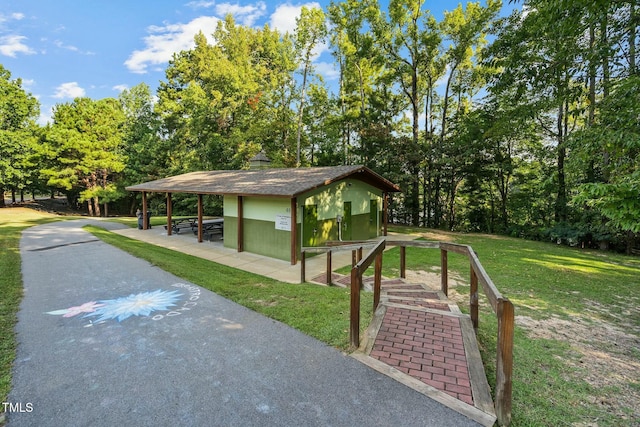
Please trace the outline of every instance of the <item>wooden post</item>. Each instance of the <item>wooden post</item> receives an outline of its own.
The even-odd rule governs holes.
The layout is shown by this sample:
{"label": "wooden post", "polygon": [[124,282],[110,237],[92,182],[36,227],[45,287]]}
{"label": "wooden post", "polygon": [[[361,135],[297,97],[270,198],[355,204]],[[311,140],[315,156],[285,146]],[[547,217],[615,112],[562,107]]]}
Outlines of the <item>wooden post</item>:
{"label": "wooden post", "polygon": [[244,238],[243,221],[244,223],[243,216],[243,196],[238,196],[237,199],[237,252],[244,252]]}
{"label": "wooden post", "polygon": [[305,283],[306,281],[306,270],[305,272],[306,266],[306,251],[302,250],[301,253],[301,283]]}
{"label": "wooden post", "polygon": [[198,235],[197,233],[198,242],[201,243],[203,242],[203,197],[202,193],[197,195],[198,211]]}
{"label": "wooden post", "polygon": [[406,279],[406,247],[404,246],[400,246],[400,277],[404,279],[405,277]]}
{"label": "wooden post", "polygon": [[475,271],[473,264],[471,264],[470,267],[470,315],[473,326],[477,336],[479,324],[479,305],[478,282],[478,277]]}
{"label": "wooden post", "polygon": [[357,263],[357,262],[356,249],[352,250],[352,262],[351,267],[353,268]]}
{"label": "wooden post", "polygon": [[291,199],[290,208],[291,219],[290,240],[291,252],[290,259],[291,265],[295,265],[297,262],[297,201],[296,197]]}
{"label": "wooden post", "polygon": [[360,283],[358,270],[355,266],[351,271],[351,285],[350,294],[351,298],[350,313],[350,343],[352,348],[358,348],[359,346],[360,306]]}
{"label": "wooden post", "polygon": [[388,235],[388,193],[384,192],[383,195],[383,235],[386,236]]}
{"label": "wooden post", "polygon": [[172,193],[168,192],[167,193],[167,235],[170,236],[172,235]]}
{"label": "wooden post", "polygon": [[[147,195],[145,191],[143,191],[142,194],[142,204],[143,226],[143,230],[147,230],[148,228],[147,213],[148,215],[147,204]],[[91,201],[88,202],[91,203]]]}
{"label": "wooden post", "polygon": [[441,248],[441,291],[448,297],[448,252],[444,249]]}
{"label": "wooden post", "polygon": [[507,299],[501,299],[498,302],[497,310],[498,324],[497,361],[496,359],[496,398],[495,406],[498,423],[503,426],[509,426],[511,421],[512,389],[513,351],[514,327],[514,308],[512,303]]}
{"label": "wooden post", "polygon": [[[363,255],[363,248],[362,246],[358,248],[358,255],[357,259],[359,263],[362,259]],[[358,282],[360,290],[361,289],[365,288],[364,287],[362,279],[362,275],[360,274]]]}
{"label": "wooden post", "polygon": [[327,253],[326,264],[326,276],[327,274],[326,280],[326,284],[329,286],[333,285],[332,284],[332,251],[328,249]]}
{"label": "wooden post", "polygon": [[382,269],[383,257],[383,252],[378,253],[375,259],[374,278],[374,290],[373,309],[373,313],[377,308],[380,301],[381,285]]}

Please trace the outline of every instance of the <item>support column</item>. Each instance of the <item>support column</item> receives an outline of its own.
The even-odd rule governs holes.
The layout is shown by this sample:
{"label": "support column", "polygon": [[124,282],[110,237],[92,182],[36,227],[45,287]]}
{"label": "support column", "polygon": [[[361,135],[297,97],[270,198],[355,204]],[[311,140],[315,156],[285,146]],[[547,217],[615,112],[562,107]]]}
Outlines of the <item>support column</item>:
{"label": "support column", "polygon": [[148,229],[147,224],[148,226],[147,216],[148,212],[147,207],[147,195],[145,191],[143,191],[142,194],[142,204],[143,226],[143,230],[147,230]]}
{"label": "support column", "polygon": [[388,227],[388,193],[384,192],[386,193],[383,193],[383,235],[386,236],[389,234],[387,233]]}
{"label": "support column", "polygon": [[290,260],[291,258],[291,265],[295,265],[297,262],[297,199],[292,197],[291,202],[291,227],[290,232],[291,238],[290,236],[291,255]]}
{"label": "support column", "polygon": [[237,252],[244,252],[244,236],[243,221],[244,223],[243,216],[243,196],[238,196],[237,203],[237,223],[238,221],[237,228]]}
{"label": "support column", "polygon": [[202,193],[197,195],[198,199],[198,242],[201,243],[203,242],[203,231],[202,233],[203,227],[203,197]]}
{"label": "support column", "polygon": [[172,235],[172,193],[168,192],[167,193],[167,235],[170,236]]}

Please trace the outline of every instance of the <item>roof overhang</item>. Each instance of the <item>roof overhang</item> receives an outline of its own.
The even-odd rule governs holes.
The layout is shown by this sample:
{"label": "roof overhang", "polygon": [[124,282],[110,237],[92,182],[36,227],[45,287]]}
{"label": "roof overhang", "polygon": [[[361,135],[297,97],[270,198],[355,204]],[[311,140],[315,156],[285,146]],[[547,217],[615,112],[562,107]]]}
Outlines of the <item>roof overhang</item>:
{"label": "roof overhang", "polygon": [[364,166],[336,166],[334,167],[295,168],[251,170],[228,170],[192,172],[184,174],[160,179],[126,187],[127,191],[142,192],[151,192],[205,194],[294,198],[303,193],[346,179],[357,179],[385,192],[400,192],[399,187],[368,168]]}

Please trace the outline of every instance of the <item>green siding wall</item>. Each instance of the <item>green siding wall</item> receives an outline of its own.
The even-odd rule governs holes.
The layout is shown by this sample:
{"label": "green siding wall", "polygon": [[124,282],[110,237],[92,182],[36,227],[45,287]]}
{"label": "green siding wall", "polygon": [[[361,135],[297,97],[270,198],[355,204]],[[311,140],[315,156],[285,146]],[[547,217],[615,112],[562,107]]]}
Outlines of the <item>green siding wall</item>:
{"label": "green siding wall", "polygon": [[237,217],[232,217],[224,216],[224,246],[230,248],[237,249]]}
{"label": "green siding wall", "polygon": [[[379,210],[382,206],[382,198],[381,191],[359,180],[347,179],[306,193],[298,197],[296,249],[299,255],[303,237],[303,225],[304,206],[317,205],[317,237],[314,245],[322,245],[331,240],[339,240],[339,232],[336,215],[344,215],[344,202],[351,202],[351,213],[350,236],[352,240],[364,240],[374,238],[381,234],[380,220],[382,216]],[[290,199],[284,199],[247,196],[243,198],[244,251],[250,252],[288,261],[290,257],[290,231],[275,229],[276,216],[290,216]],[[224,247],[236,249],[238,224],[237,215],[237,196],[224,196]],[[370,221],[370,210],[371,200],[377,200],[378,220],[377,226],[372,227]]]}
{"label": "green siding wall", "polygon": [[290,232],[281,230],[276,230],[273,222],[247,219],[244,222],[244,249],[249,252],[264,255],[283,260],[289,261],[291,256],[290,245]]}

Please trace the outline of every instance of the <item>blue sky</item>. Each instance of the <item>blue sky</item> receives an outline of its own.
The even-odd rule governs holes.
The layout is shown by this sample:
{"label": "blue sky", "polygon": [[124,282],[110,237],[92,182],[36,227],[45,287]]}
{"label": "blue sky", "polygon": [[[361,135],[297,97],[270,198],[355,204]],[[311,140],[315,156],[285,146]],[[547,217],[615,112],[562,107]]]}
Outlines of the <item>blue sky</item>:
{"label": "blue sky", "polygon": [[[23,88],[38,98],[42,112],[39,122],[43,124],[50,118],[51,110],[56,104],[68,102],[79,96],[94,98],[117,97],[122,90],[145,82],[155,91],[172,54],[193,47],[193,36],[201,29],[206,36],[212,33],[217,21],[230,12],[234,15],[237,23],[261,28],[266,22],[283,32],[292,31],[302,5],[326,8],[329,0],[319,0],[312,3],[232,0],[210,1],[206,0],[184,1],[156,0],[152,1],[128,0],[23,0],[18,2],[3,2],[0,6],[0,63],[12,73],[12,77],[23,79]],[[316,68],[330,83],[337,75],[330,52],[324,50],[316,60]],[[456,8],[458,1],[427,1],[427,6],[438,20],[443,10]]]}

